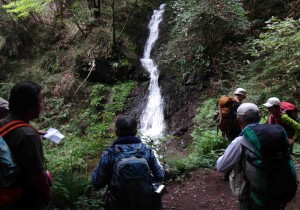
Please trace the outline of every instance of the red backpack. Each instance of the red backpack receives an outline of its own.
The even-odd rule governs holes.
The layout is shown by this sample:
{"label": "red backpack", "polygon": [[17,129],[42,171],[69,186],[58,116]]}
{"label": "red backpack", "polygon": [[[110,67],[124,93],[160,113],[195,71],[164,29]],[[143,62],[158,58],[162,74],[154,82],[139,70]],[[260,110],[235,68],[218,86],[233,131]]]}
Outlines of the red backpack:
{"label": "red backpack", "polygon": [[289,102],[288,102],[282,101],[284,102],[280,102],[280,108],[283,113],[285,113],[291,118],[296,121],[298,121],[298,110],[296,105]]}

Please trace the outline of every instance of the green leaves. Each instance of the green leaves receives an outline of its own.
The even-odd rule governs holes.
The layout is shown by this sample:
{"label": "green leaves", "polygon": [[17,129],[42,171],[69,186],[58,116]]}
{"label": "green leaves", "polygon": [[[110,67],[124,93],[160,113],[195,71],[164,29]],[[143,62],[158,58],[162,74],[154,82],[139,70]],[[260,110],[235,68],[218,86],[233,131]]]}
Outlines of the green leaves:
{"label": "green leaves", "polygon": [[7,11],[7,12],[16,14],[18,17],[23,18],[27,17],[32,12],[39,13],[45,10],[47,5],[54,0],[16,0],[18,1],[13,1],[6,5],[3,5],[3,9],[4,7]]}
{"label": "green leaves", "polygon": [[[254,59],[247,67],[249,72],[252,68],[261,69],[261,73],[254,76],[253,80],[260,81],[264,85],[268,87],[270,92],[276,93],[277,97],[282,97],[282,100],[299,98],[299,94],[296,90],[300,87],[297,81],[300,79],[299,69],[300,49],[300,20],[296,20],[289,18],[283,20],[273,17],[268,21],[263,33],[260,34],[259,38],[250,40],[245,46],[247,54],[253,57]],[[287,96],[287,90],[289,91]]]}

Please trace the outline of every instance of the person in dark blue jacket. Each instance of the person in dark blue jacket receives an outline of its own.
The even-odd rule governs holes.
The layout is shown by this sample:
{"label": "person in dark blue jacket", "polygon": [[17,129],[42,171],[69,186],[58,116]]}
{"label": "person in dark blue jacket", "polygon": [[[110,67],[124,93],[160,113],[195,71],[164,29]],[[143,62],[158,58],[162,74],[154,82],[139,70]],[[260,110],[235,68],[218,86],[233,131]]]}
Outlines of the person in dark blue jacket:
{"label": "person in dark blue jacket", "polygon": [[115,141],[112,146],[107,148],[103,153],[97,166],[95,170],[92,174],[92,183],[95,189],[98,190],[108,185],[108,191],[110,190],[111,182],[113,175],[114,171],[114,166],[116,161],[114,157],[114,153],[112,151],[116,149],[126,152],[136,150],[137,144],[143,144],[144,152],[145,153],[144,158],[147,160],[154,182],[159,182],[163,181],[165,172],[163,168],[157,159],[154,153],[151,148],[144,144],[139,137],[136,136],[137,132],[137,121],[133,118],[129,116],[122,116],[117,119],[115,126],[115,132],[118,138]]}

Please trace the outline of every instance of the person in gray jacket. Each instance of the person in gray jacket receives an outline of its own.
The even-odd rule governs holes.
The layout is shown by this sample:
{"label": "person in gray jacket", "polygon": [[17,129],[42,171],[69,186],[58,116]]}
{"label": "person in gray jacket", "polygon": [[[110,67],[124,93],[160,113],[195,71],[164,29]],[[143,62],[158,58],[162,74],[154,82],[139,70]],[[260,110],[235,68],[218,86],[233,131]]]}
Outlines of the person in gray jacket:
{"label": "person in gray jacket", "polygon": [[[240,175],[240,182],[231,182],[231,187],[234,194],[238,196],[240,205],[239,210],[283,210],[287,204],[293,197],[297,187],[297,176],[294,170],[287,170],[295,167],[289,156],[288,147],[288,138],[282,126],[278,125],[259,124],[260,118],[258,107],[252,103],[243,103],[237,110],[237,118],[242,130],[241,135],[235,138],[227,148],[222,156],[218,158],[216,166],[218,172],[226,173],[234,168],[233,172]],[[274,178],[275,183],[277,188],[270,188],[269,178]],[[272,172],[272,177],[269,177],[270,174],[268,170],[273,170],[272,166],[280,166],[276,163],[280,163],[281,168],[276,168],[276,171]],[[286,180],[280,178],[276,180],[274,177],[282,176],[282,173],[288,182],[282,182]],[[282,167],[282,164],[290,165],[288,167]]]}

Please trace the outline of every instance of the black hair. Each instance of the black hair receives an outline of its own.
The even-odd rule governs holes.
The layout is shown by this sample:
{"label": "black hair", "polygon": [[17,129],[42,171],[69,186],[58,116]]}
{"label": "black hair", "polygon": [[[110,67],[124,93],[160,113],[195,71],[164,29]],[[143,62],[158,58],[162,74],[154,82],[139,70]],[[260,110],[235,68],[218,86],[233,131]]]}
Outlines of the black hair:
{"label": "black hair", "polygon": [[17,83],[10,91],[9,104],[9,109],[11,113],[17,115],[17,116],[21,116],[25,114],[29,108],[39,103],[39,95],[42,89],[42,87],[37,84],[33,82],[27,81]]}
{"label": "black hair", "polygon": [[132,117],[124,115],[118,118],[115,123],[115,128],[117,136],[135,136],[137,132],[137,121]]}

